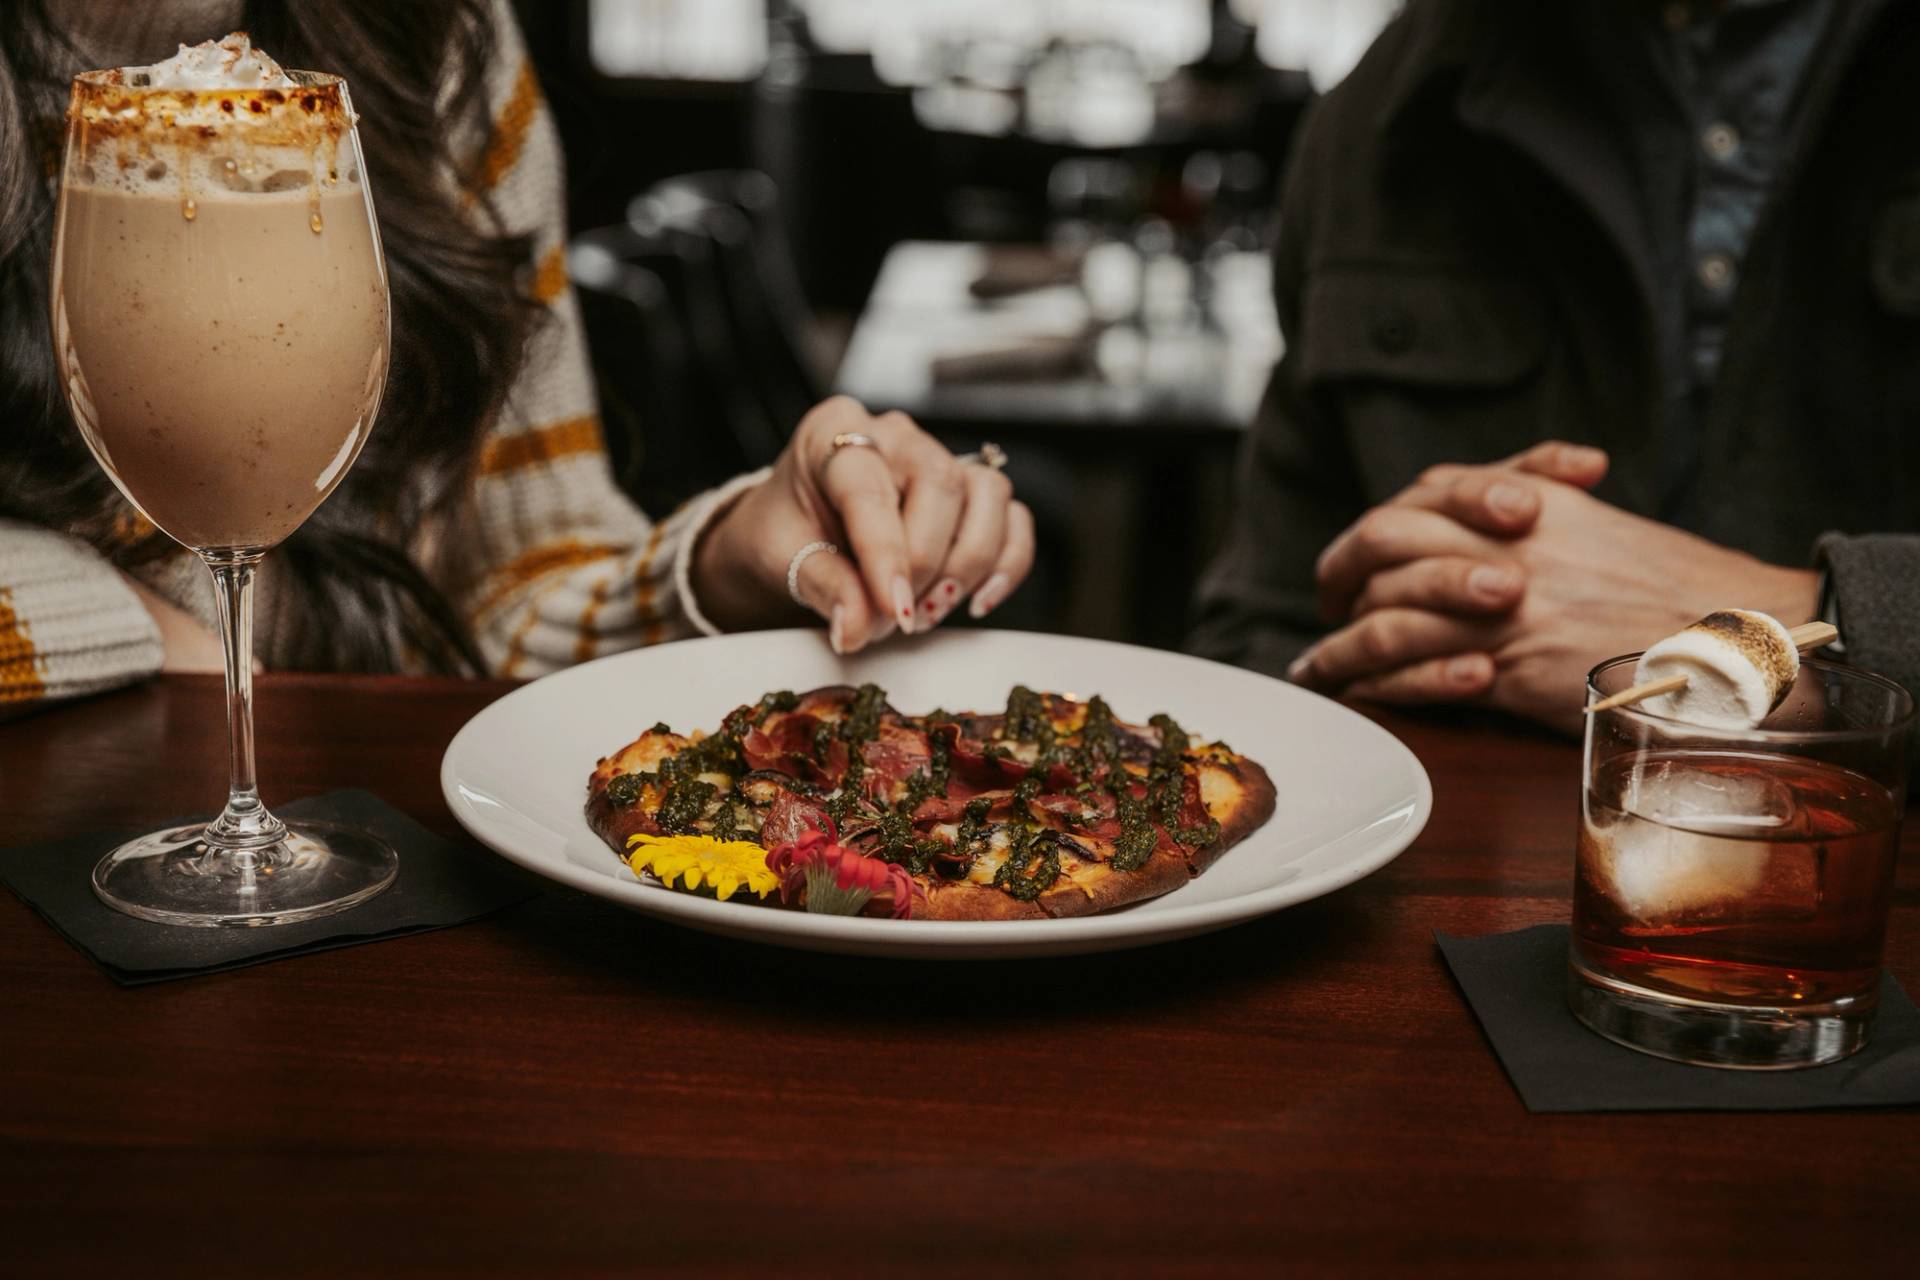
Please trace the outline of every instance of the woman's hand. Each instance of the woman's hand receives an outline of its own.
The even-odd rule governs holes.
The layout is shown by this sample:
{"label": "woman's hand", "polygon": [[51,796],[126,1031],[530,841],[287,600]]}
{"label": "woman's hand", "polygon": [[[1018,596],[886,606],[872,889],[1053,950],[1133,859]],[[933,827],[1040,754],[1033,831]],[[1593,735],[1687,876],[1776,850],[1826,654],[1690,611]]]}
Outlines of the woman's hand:
{"label": "woman's hand", "polygon": [[123,574],[124,579],[158,626],[163,646],[162,671],[169,673],[224,673],[224,646],[218,635],[194,617],[157,594],[138,580]]}
{"label": "woman's hand", "polygon": [[[969,597],[973,616],[983,616],[1007,597],[1031,569],[1035,547],[1033,519],[1001,471],[961,462],[902,413],[872,415],[850,397],[833,397],[803,418],[767,482],[746,494],[711,524],[693,556],[694,588],[703,609],[717,625],[733,630],[801,617],[787,590],[787,571],[794,554],[811,541],[833,542],[842,554],[813,554],[804,560],[796,584],[806,608],[827,620],[834,650],[850,653],[898,628],[909,633],[932,628]],[[865,435],[875,447],[833,444],[846,435]]]}

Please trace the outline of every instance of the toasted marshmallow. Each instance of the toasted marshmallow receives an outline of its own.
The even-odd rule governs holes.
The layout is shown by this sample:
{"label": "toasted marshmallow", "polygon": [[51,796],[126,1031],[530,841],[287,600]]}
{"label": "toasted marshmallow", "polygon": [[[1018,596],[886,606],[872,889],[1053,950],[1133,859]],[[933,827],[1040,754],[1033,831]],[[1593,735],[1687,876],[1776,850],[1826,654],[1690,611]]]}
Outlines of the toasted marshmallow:
{"label": "toasted marshmallow", "polygon": [[1658,715],[1710,727],[1745,728],[1759,725],[1791,688],[1799,672],[1799,655],[1788,628],[1770,615],[1746,610],[1719,610],[1647,649],[1636,667],[1635,684],[1645,684],[1679,675],[1687,676],[1686,688],[1645,700],[1640,706]]}

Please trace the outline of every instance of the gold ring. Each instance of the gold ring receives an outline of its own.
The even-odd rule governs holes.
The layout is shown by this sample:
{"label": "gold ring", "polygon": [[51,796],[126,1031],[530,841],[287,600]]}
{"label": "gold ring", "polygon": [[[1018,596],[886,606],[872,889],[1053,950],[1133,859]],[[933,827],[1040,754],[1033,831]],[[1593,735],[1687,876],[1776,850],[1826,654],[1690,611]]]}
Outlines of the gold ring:
{"label": "gold ring", "polygon": [[831,437],[829,454],[820,464],[815,481],[824,485],[824,477],[828,468],[844,448],[861,448],[879,451],[879,445],[871,436],[861,432],[838,432]]}
{"label": "gold ring", "polygon": [[956,461],[963,464],[980,465],[994,471],[1002,471],[1008,464],[1008,454],[995,442],[983,442],[978,450],[957,457]]}

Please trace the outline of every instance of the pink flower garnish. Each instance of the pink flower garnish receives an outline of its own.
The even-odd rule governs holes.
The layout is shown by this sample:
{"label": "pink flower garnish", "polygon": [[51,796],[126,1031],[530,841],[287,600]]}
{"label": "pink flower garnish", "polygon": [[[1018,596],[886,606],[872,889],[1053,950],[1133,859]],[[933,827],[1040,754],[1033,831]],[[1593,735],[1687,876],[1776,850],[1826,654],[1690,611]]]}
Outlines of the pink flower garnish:
{"label": "pink flower garnish", "polygon": [[790,904],[804,888],[805,907],[810,912],[846,915],[858,914],[874,895],[885,892],[890,895],[893,919],[910,917],[914,885],[904,867],[862,854],[839,843],[830,820],[824,830],[816,828],[772,849],[766,856],[767,867],[779,878],[782,901]]}

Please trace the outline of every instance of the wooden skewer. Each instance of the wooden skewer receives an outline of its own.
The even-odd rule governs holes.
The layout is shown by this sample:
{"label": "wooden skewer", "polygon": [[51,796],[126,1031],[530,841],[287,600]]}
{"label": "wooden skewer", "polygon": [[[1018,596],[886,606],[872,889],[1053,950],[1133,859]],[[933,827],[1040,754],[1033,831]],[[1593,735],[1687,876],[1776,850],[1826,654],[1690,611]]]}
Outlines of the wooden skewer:
{"label": "wooden skewer", "polygon": [[[1638,702],[1686,688],[1688,676],[1681,674],[1635,686],[1597,701],[1585,709],[1589,715]],[[1837,628],[1828,623],[1815,621],[1792,628],[1789,634],[1796,648],[1802,651],[1819,648],[1833,642],[1838,636]]]}

